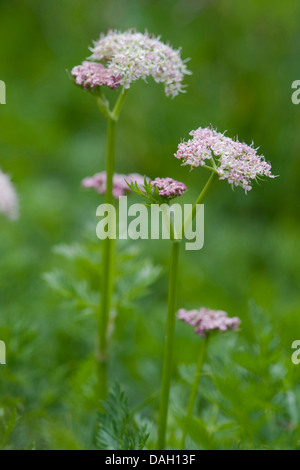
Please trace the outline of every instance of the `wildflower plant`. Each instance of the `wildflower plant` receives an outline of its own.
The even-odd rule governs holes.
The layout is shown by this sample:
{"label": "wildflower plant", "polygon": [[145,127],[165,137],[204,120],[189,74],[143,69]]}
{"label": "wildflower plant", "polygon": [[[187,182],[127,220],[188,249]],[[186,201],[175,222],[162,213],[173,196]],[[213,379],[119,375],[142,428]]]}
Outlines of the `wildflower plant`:
{"label": "wildflower plant", "polygon": [[[158,204],[162,207],[170,208],[174,199],[183,195],[187,189],[186,185],[169,177],[158,177],[153,180],[135,173],[124,175],[115,172],[115,150],[116,128],[128,91],[136,80],[153,78],[155,82],[163,84],[166,96],[174,97],[184,90],[183,82],[185,75],[189,74],[186,64],[181,58],[181,51],[173,49],[158,38],[132,30],[122,32],[110,30],[106,35],[102,34],[91,49],[92,55],[71,70],[71,75],[76,85],[95,96],[98,106],[108,123],[107,136],[106,168],[93,176],[85,178],[82,182],[82,187],[95,189],[98,193],[104,195],[106,204],[112,204],[129,190],[143,197],[146,205]],[[175,158],[181,161],[182,166],[189,166],[191,171],[202,167],[211,173],[206,183],[194,203],[179,232],[172,219],[170,210],[166,212],[170,230],[171,246],[169,277],[168,302],[158,426],[157,448],[164,449],[166,445],[166,438],[172,370],[177,302],[177,291],[178,269],[181,236],[192,223],[197,213],[198,205],[203,203],[215,179],[225,180],[233,187],[241,187],[246,193],[252,189],[253,183],[265,178],[274,178],[270,165],[254,146],[226,136],[210,127],[200,128],[190,132],[191,139],[179,143]],[[98,320],[98,377],[100,398],[105,399],[107,392],[107,370],[109,350],[109,332],[112,315],[112,296],[114,288],[115,243],[113,237],[108,236],[103,242],[101,289]],[[182,309],[178,312],[178,317],[195,328],[195,332],[203,337],[203,346],[199,355],[196,376],[193,384],[182,436],[182,448],[184,448],[188,425],[192,414],[202,367],[204,361],[207,339],[214,331],[225,331],[229,329],[237,329],[240,321],[237,317],[229,318],[225,312],[202,308],[198,310],[187,311]],[[120,91],[113,108],[105,96],[105,87]],[[100,425],[101,432],[98,441],[102,445],[103,430]]]}
{"label": "wildflower plant", "polygon": [[[274,2],[267,18],[265,2],[230,3],[221,9],[218,2],[132,2],[115,12],[116,2],[32,2],[14,3],[14,8],[1,8],[2,72],[11,98],[5,106],[5,83],[0,80],[1,147],[4,167],[0,171],[0,317],[0,450],[69,450],[102,449],[106,464],[139,464],[131,450],[149,449],[152,463],[188,463],[182,454],[164,460],[164,453],[153,449],[231,450],[283,450],[300,448],[300,396],[299,297],[300,259],[297,255],[300,235],[297,198],[298,142],[296,131],[299,107],[291,109],[289,86],[277,64],[282,64],[288,78],[296,69],[298,28],[294,27],[299,7]],[[100,22],[136,19],[140,23],[162,28],[167,14],[166,31],[173,28],[171,45],[165,30],[161,38],[134,30],[100,32],[80,56],[80,36]],[[118,133],[136,92],[141,98],[127,118],[124,152],[115,145]],[[276,157],[285,175],[283,182],[257,189],[256,184],[274,180]],[[93,130],[88,116],[71,117],[82,112],[85,98],[95,109]],[[61,73],[61,63],[69,53],[69,77]],[[205,247],[201,253],[183,251],[202,249],[204,237],[204,208],[197,205],[205,202]],[[251,143],[251,129],[265,138]],[[101,150],[93,152],[98,139],[90,135],[101,134]],[[127,456],[119,458],[117,451],[107,459],[109,450],[127,451]],[[231,123],[229,131],[217,124],[218,119]],[[22,225],[12,223],[23,209]],[[114,224],[116,241],[106,236]],[[187,66],[196,74],[190,86]],[[251,40],[241,41],[244,33],[252,30]],[[152,103],[143,93],[159,94]],[[236,215],[232,197],[240,197]],[[154,113],[144,121],[143,108]],[[20,196],[14,176],[22,180]],[[210,190],[217,204],[210,206]],[[228,195],[232,206],[224,208]],[[162,153],[172,145],[174,152]],[[184,59],[193,54],[192,64]],[[203,117],[214,114],[207,123]]]}
{"label": "wildflower plant", "polygon": [[[221,180],[225,180],[234,187],[241,186],[246,192],[252,189],[252,180],[256,181],[262,177],[275,178],[271,172],[271,165],[265,161],[264,157],[259,155],[254,147],[229,138],[211,128],[207,127],[191,131],[192,139],[180,143],[174,156],[181,161],[183,166],[188,165],[192,170],[197,167],[202,167],[211,172],[210,176],[192,207],[191,211],[184,221],[181,233],[185,233],[185,228],[192,223],[197,211],[197,206],[203,203],[209,191],[216,176]],[[173,357],[175,326],[175,317],[177,297],[177,286],[179,255],[181,239],[174,226],[171,218],[169,218],[171,241],[171,252],[169,274],[168,313],[167,314],[166,337],[164,349],[164,355],[158,436],[158,449],[165,449],[166,436]],[[239,318],[228,318],[226,312],[201,309],[197,311],[186,312],[182,310],[178,313],[185,321],[196,326],[196,331],[203,336],[207,330],[219,329],[224,330],[231,328],[235,329],[239,323]],[[159,194],[169,199],[175,194],[180,197],[187,188],[183,183],[176,182],[170,178],[156,178],[152,184]],[[139,190],[140,194],[146,196],[151,203],[149,187],[145,187],[145,192]],[[185,434],[183,440],[183,447],[185,440]]]}
{"label": "wildflower plant", "polygon": [[200,352],[198,356],[196,372],[189,399],[182,437],[181,448],[184,449],[190,421],[193,411],[197,394],[200,377],[202,372],[202,368],[205,360],[205,354],[207,349],[207,345],[209,337],[212,333],[220,332],[224,332],[228,330],[237,330],[241,322],[239,318],[235,317],[230,318],[226,312],[218,310],[217,311],[202,307],[201,309],[188,311],[184,309],[180,309],[177,313],[177,318],[183,321],[193,327],[196,334],[199,334],[203,339]]}
{"label": "wildflower plant", "polygon": [[[147,81],[147,77],[151,77],[158,83],[163,83],[166,95],[173,97],[184,91],[183,79],[185,75],[189,73],[185,61],[181,60],[180,50],[175,50],[147,32],[143,34],[133,30],[122,32],[109,30],[107,34],[102,34],[91,49],[92,55],[84,60],[82,64],[74,67],[71,72],[71,76],[75,84],[95,96],[98,106],[108,123],[107,134],[106,166],[105,173],[100,173],[93,178],[84,180],[83,186],[94,186],[101,193],[105,193],[105,203],[114,204],[114,198],[122,194],[125,189],[119,178],[115,173],[115,151],[116,127],[129,89],[136,80],[140,79]],[[103,243],[102,276],[101,297],[99,307],[98,335],[99,339],[98,364],[100,397],[105,398],[107,390],[107,374],[108,352],[107,332],[111,308],[113,288],[115,248],[115,244],[112,238],[107,237]],[[121,90],[113,108],[105,96],[105,87]],[[132,182],[129,175],[128,182]]]}

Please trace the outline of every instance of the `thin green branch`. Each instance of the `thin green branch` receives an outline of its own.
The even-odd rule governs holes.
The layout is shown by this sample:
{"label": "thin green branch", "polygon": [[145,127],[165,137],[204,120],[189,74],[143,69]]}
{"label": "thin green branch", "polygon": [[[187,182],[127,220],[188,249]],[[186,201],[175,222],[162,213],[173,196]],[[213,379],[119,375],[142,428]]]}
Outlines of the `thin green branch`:
{"label": "thin green branch", "polygon": [[123,106],[129,90],[127,89],[123,89],[119,95],[113,110],[111,114],[111,118],[115,120],[118,120],[119,116]]}
{"label": "thin green branch", "polygon": [[185,227],[186,227],[190,224],[191,224],[196,214],[197,209],[197,205],[198,205],[202,204],[211,186],[215,176],[215,172],[212,172],[206,184],[193,205],[192,209],[184,221],[181,229],[181,233],[184,234],[185,232]]}
{"label": "thin green branch", "polygon": [[207,347],[208,336],[206,336],[203,341],[197,363],[196,373],[191,391],[187,410],[187,414],[185,419],[183,432],[181,446],[181,450],[184,450],[185,446],[186,437],[188,433],[189,424],[193,411],[195,402],[197,395],[199,383],[205,358],[205,355]]}
{"label": "thin green branch", "polygon": [[158,440],[157,446],[159,450],[164,450],[165,446],[168,412],[170,388],[172,373],[173,350],[174,346],[175,318],[178,267],[180,246],[180,242],[173,240],[171,247],[171,255],[169,277],[169,283],[168,306],[166,330],[164,354],[164,358],[162,380],[162,386],[159,417]]}
{"label": "thin green branch", "polygon": [[[98,360],[98,369],[99,389],[100,399],[105,399],[107,394],[107,379],[108,357],[108,327],[111,308],[114,278],[113,270],[115,254],[115,240],[108,236],[103,242],[102,277],[102,282],[100,288],[100,303],[98,327],[98,339],[99,343]],[[113,180],[115,165],[115,155],[116,125],[127,94],[127,90],[122,90],[118,98],[115,107],[111,113],[108,103],[102,95],[98,100],[98,106],[101,98],[100,109],[107,118],[108,122],[107,135],[106,170],[106,183],[105,204],[114,204],[113,191]]]}
{"label": "thin green branch", "polygon": [[[161,395],[159,415],[158,432],[158,440],[157,447],[160,451],[165,449],[166,441],[167,422],[168,418],[169,401],[172,373],[173,354],[175,330],[175,319],[177,292],[178,263],[179,259],[180,241],[174,233],[171,233],[171,252],[169,278],[168,306],[164,352]],[[201,204],[204,200],[210,188],[216,172],[212,172],[205,186],[196,200],[190,213],[184,222],[182,228],[182,234],[187,224],[192,222],[197,210],[197,204]]]}

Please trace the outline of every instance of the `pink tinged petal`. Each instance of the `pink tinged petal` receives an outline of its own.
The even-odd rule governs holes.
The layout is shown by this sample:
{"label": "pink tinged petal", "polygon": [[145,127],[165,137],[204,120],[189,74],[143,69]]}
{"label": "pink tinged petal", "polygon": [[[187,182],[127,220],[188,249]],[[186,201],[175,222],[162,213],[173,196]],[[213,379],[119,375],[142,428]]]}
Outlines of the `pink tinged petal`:
{"label": "pink tinged petal", "polygon": [[75,79],[75,83],[81,86],[86,89],[93,89],[99,86],[105,85],[113,89],[120,86],[120,76],[115,75],[102,64],[94,62],[83,61],[82,65],[76,66],[72,69],[71,74]]}
{"label": "pink tinged petal", "polygon": [[186,187],[183,183],[177,181],[171,178],[167,177],[168,178],[155,178],[155,180],[151,182],[152,187],[157,187],[159,195],[163,197],[165,197],[169,199],[175,197],[180,196],[185,192],[187,188]]}

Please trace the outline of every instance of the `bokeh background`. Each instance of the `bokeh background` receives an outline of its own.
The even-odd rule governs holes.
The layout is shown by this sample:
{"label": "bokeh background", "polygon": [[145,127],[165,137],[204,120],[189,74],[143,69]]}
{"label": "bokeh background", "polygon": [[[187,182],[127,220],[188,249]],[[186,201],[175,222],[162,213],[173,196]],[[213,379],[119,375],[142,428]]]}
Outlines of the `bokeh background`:
{"label": "bokeh background", "polygon": [[[55,244],[80,242],[85,238],[88,226],[96,226],[95,209],[101,200],[96,194],[83,191],[79,183],[86,176],[104,169],[106,126],[93,98],[73,85],[66,72],[86,58],[91,41],[110,28],[148,30],[182,51],[182,58],[190,57],[189,67],[193,74],[186,77],[187,91],[173,100],[165,97],[163,87],[149,80],[149,85],[139,81],[132,86],[118,126],[116,164],[120,173],[138,172],[152,177],[170,176],[185,182],[189,189],[181,202],[192,202],[208,177],[204,169],[190,173],[173,156],[179,141],[194,128],[211,125],[250,144],[252,140],[271,163],[277,178],[258,185],[247,195],[239,188],[234,191],[224,182],[215,185],[205,204],[205,246],[200,252],[181,252],[178,305],[189,309],[203,305],[225,310],[242,318],[242,332],[215,342],[211,349],[211,361],[218,370],[218,384],[207,381],[200,404],[203,421],[211,423],[209,430],[197,423],[193,448],[296,448],[299,444],[298,424],[300,367],[291,362],[291,343],[300,337],[299,285],[300,257],[299,184],[300,108],[291,102],[292,82],[299,78],[300,3],[290,0],[240,2],[231,0],[155,0],[23,1],[9,0],[0,2],[0,77],[7,85],[7,104],[0,107],[0,167],[12,176],[20,198],[20,219],[13,223],[1,218],[0,247],[0,338],[7,343],[7,365],[0,368],[0,414],[3,444],[23,448],[32,444],[38,448],[89,448],[97,405],[89,386],[93,372],[94,324],[90,317],[79,316],[63,305],[43,278],[43,274],[61,265],[62,261],[53,251]],[[163,272],[150,289],[150,294],[137,302],[135,309],[126,311],[117,322],[111,377],[120,381],[132,404],[153,398],[142,413],[145,419],[156,417],[161,367],[169,253],[168,242],[137,242],[140,253],[132,262],[142,265],[147,253]],[[177,326],[176,362],[192,368],[199,340],[186,325]],[[173,388],[174,410],[170,420],[175,423],[170,445],[176,447],[176,411],[186,401],[188,378],[175,366],[174,375],[179,381]],[[14,409],[20,418],[11,434],[4,436],[4,431],[13,420]],[[247,370],[237,384],[235,364]],[[220,441],[212,440],[218,426],[222,426]]]}

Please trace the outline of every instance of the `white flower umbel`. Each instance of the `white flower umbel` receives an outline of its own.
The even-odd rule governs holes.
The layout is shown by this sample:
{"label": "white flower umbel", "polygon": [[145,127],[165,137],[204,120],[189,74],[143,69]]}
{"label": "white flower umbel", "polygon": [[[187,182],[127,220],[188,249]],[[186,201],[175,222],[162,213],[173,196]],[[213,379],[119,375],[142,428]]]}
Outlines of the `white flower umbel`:
{"label": "white flower umbel", "polygon": [[181,58],[180,54],[181,50],[174,50],[169,46],[160,41],[160,38],[156,38],[146,32],[144,34],[131,30],[123,32],[115,31],[110,30],[106,35],[102,34],[99,40],[94,42],[94,47],[91,49],[92,53],[91,60],[103,62],[112,76],[118,77],[120,84],[125,88],[129,88],[132,82],[141,79],[146,81],[147,77],[152,76],[157,83],[164,83],[166,95],[174,97],[179,93],[185,91],[182,83],[185,74],[190,74],[185,63]]}

